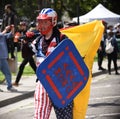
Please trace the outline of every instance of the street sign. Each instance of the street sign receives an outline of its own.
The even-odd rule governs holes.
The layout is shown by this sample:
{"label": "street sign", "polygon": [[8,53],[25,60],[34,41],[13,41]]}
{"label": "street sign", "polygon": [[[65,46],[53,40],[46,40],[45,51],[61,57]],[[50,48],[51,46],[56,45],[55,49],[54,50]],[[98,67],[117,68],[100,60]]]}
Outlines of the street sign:
{"label": "street sign", "polygon": [[56,106],[60,107],[64,107],[68,105],[75,97],[85,86],[88,80],[89,75],[89,71],[81,56],[77,50],[75,46],[71,40],[67,39],[66,39],[62,41],[55,49],[40,65],[37,69],[37,76],[40,81],[46,90],[51,99]]}

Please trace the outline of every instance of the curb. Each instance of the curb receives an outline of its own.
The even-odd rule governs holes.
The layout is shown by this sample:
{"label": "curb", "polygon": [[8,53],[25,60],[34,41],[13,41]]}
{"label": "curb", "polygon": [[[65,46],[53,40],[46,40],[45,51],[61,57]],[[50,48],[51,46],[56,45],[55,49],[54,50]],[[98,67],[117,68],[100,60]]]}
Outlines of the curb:
{"label": "curb", "polygon": [[30,92],[25,93],[18,96],[14,97],[1,101],[0,102],[0,108],[8,105],[11,104],[15,103],[24,99],[26,99],[33,96],[34,95],[34,91],[30,91]]}

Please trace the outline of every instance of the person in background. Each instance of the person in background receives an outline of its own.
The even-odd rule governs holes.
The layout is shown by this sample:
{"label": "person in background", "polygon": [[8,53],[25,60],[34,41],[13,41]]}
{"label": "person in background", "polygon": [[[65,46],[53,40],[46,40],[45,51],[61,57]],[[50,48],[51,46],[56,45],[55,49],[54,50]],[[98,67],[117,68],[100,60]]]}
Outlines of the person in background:
{"label": "person in background", "polygon": [[[7,90],[10,91],[18,91],[14,88],[13,87],[11,82],[11,78],[12,78],[10,70],[7,59],[8,59],[8,53],[6,41],[8,38],[13,37],[14,30],[14,26],[8,26],[3,30],[4,31],[0,33],[0,71],[4,74],[7,84]],[[9,33],[7,32],[10,31]]]}
{"label": "person in background", "polygon": [[112,30],[108,30],[107,33],[108,33],[107,40],[111,42],[111,43],[114,48],[113,52],[109,54],[107,52],[108,64],[108,72],[111,76],[111,61],[113,61],[115,73],[117,76],[119,74],[117,64],[117,56],[119,51],[118,46],[116,39],[116,38],[113,31]]}
{"label": "person in background", "polygon": [[105,56],[105,50],[104,39],[104,35],[102,39],[103,40],[101,40],[99,48],[97,52],[98,56],[98,70],[102,70],[102,71],[106,70],[106,69],[102,67],[102,63]]}
{"label": "person in background", "polygon": [[97,52],[98,58],[98,70],[100,70],[105,71],[106,69],[102,67],[102,63],[105,56],[106,56],[105,49],[105,40],[107,37],[107,32],[106,31],[107,27],[107,23],[104,21],[102,21],[103,24],[105,28],[104,27],[104,31],[102,39],[100,43],[100,44],[99,48]]}
{"label": "person in background", "polygon": [[[17,16],[14,9],[13,8],[11,4],[8,4],[4,6],[6,7],[3,9],[5,9],[5,13],[3,14],[3,18],[1,19],[3,19],[1,27],[1,31],[2,31],[6,28],[5,27],[9,25],[10,27],[10,25],[14,25],[16,31],[17,25],[17,20],[18,22],[17,17]],[[7,41],[8,52],[10,52],[11,56],[11,58],[15,58],[14,53],[14,47],[13,38],[9,39]]]}
{"label": "person in background", "polygon": [[29,27],[29,31],[31,31],[35,33],[38,32],[37,28],[36,27],[36,23],[37,22],[33,21],[31,23],[30,21]]}
{"label": "person in background", "polygon": [[[31,45],[32,48],[35,53],[36,57],[36,62],[37,68],[43,60],[53,51],[60,41],[65,39],[66,37],[65,35],[61,34],[56,25],[57,25],[57,12],[50,8],[44,8],[46,9],[42,9],[37,18],[38,26],[37,26],[41,35],[34,40]],[[46,91],[38,79],[37,83],[34,97],[35,99],[35,108],[34,119],[49,119],[50,114],[52,106],[53,106],[56,114],[57,119],[73,119],[73,101],[65,107],[63,108],[59,108],[56,106],[54,104],[50,99]]]}
{"label": "person in background", "polygon": [[25,35],[27,31],[27,26],[26,22],[22,21],[19,23],[19,24],[14,36],[14,51],[16,46],[19,52],[20,51],[21,51],[22,44],[21,40],[19,40],[20,37]]}
{"label": "person in background", "polygon": [[115,32],[116,38],[120,38],[120,23],[117,23],[115,26],[116,34]]}
{"label": "person in background", "polygon": [[[21,51],[23,60],[19,67],[19,69],[15,82],[13,84],[14,86],[18,86],[19,84],[19,82],[23,73],[25,67],[28,62],[36,74],[36,65],[33,57],[34,53],[33,52],[29,46],[30,39],[26,37],[22,39],[21,40],[22,44],[22,48]],[[27,27],[25,22],[20,22],[20,31],[19,31],[21,35],[21,36],[25,36],[27,32]]]}

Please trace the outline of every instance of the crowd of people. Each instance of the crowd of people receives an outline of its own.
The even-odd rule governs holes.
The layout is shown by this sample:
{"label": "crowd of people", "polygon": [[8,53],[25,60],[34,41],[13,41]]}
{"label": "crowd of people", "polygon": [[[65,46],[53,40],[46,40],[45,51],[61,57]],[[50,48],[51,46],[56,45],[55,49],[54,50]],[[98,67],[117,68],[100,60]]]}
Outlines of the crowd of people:
{"label": "crowd of people", "polygon": [[[2,44],[1,40],[2,42],[3,40],[5,48],[1,47],[0,54],[0,69],[3,73],[7,82],[7,89],[10,91],[18,91],[12,86],[18,86],[21,77],[24,69],[25,65],[29,62],[34,71],[35,72],[36,72],[36,68],[40,65],[41,61],[47,57],[59,43],[60,42],[66,38],[68,36],[62,35],[62,37],[61,38],[61,33],[58,28],[57,25],[57,12],[50,8],[46,8],[42,10],[39,14],[37,18],[37,28],[36,25],[34,30],[33,26],[29,29],[28,30],[25,22],[21,22],[20,21],[19,26],[16,30],[15,19],[14,19],[14,23],[12,18],[15,18],[15,14],[7,12],[8,9],[12,12],[12,8],[10,4],[5,6],[5,11],[6,9],[5,15],[6,15],[3,20],[4,28],[4,30],[1,29],[1,36],[2,40],[0,39],[0,47]],[[49,97],[46,91],[43,86],[40,82],[38,79],[37,82],[35,93],[35,110],[34,119],[49,119],[50,113],[53,105],[56,115],[57,119],[72,119],[73,115],[73,111],[72,110],[73,106],[73,102],[70,102],[66,107],[62,108],[57,107],[52,101]],[[19,48],[19,41],[20,43],[20,49],[23,60],[19,67],[19,69],[15,82],[12,84],[10,68],[7,60],[9,57],[9,51],[7,51],[7,44],[14,44],[14,46]],[[15,59],[14,52],[13,51],[11,57],[13,60]],[[32,56],[35,55],[36,57],[36,63]],[[7,39],[13,42],[6,43]],[[39,36],[34,35],[39,33]],[[6,51],[4,57],[4,50]],[[3,54],[4,58],[2,56]],[[8,35],[7,37],[5,36]],[[34,37],[36,36],[37,38]]]}
{"label": "crowd of people", "polygon": [[[103,24],[105,27],[102,39],[101,40],[100,46],[97,52],[98,60],[98,70],[106,71],[104,70],[106,70],[103,66],[102,68],[102,63],[106,57],[107,61],[108,59],[107,71],[108,69],[108,74],[111,74],[111,62],[113,61],[115,73],[117,75],[119,74],[118,70],[117,61],[118,57],[118,53],[120,53],[120,49],[118,45],[117,39],[120,38],[120,23],[114,24],[116,25],[111,25],[107,26],[107,24],[104,20],[103,23]],[[109,52],[106,51],[107,42],[110,42],[111,43],[113,47],[113,51]]]}
{"label": "crowd of people", "polygon": [[[57,12],[50,8],[46,8],[41,10],[37,17],[37,23],[33,22],[31,22],[31,27],[28,29],[26,22],[22,21],[17,25],[16,23],[17,17],[15,13],[13,12],[12,8],[13,7],[9,4],[5,6],[5,13],[3,16],[3,22],[1,27],[0,40],[0,69],[3,73],[7,82],[7,89],[11,91],[15,91],[17,90],[12,87],[15,86],[19,86],[19,82],[23,73],[23,71],[25,67],[28,62],[36,74],[36,69],[41,63],[55,48],[60,42],[66,38],[68,37],[64,35],[63,34],[61,38],[61,33],[58,28],[57,25]],[[53,105],[56,115],[57,119],[72,119],[73,117],[73,101],[69,103],[66,107],[62,108],[58,108],[50,98],[43,86],[40,82],[38,79],[37,82],[34,98],[35,100],[35,110],[34,119],[49,119],[50,113]],[[103,58],[107,56],[108,62],[108,73],[111,74],[111,62],[112,60],[114,64],[115,74],[119,74],[117,67],[117,55],[119,51],[118,45],[117,43],[116,38],[120,37],[120,24],[116,24],[118,25],[114,27],[113,26],[109,26],[104,22],[103,24],[105,25],[105,29],[101,43],[97,53],[98,53],[98,62],[99,70],[106,70],[106,69],[102,67]],[[21,53],[23,60],[19,67],[19,70],[17,74],[15,82],[12,85],[11,80],[11,74],[9,66],[7,60],[9,57],[8,53],[11,53],[11,58],[15,59],[14,52],[14,48],[17,47],[21,52]],[[106,53],[105,46],[106,48],[106,41],[109,39],[114,48],[112,52],[110,53]],[[33,56],[36,56],[36,60],[34,60]],[[7,47],[11,49],[7,51]],[[4,45],[1,44],[4,42]],[[10,42],[5,42],[8,41]]]}

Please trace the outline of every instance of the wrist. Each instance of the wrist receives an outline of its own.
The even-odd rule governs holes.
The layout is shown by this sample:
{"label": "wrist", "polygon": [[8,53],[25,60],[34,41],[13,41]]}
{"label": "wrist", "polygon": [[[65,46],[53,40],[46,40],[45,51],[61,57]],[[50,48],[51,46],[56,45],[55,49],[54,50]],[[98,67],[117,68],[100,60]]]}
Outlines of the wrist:
{"label": "wrist", "polygon": [[8,28],[6,28],[5,27],[4,32],[8,32]]}
{"label": "wrist", "polygon": [[7,31],[5,28],[4,31],[2,32],[4,35]]}

